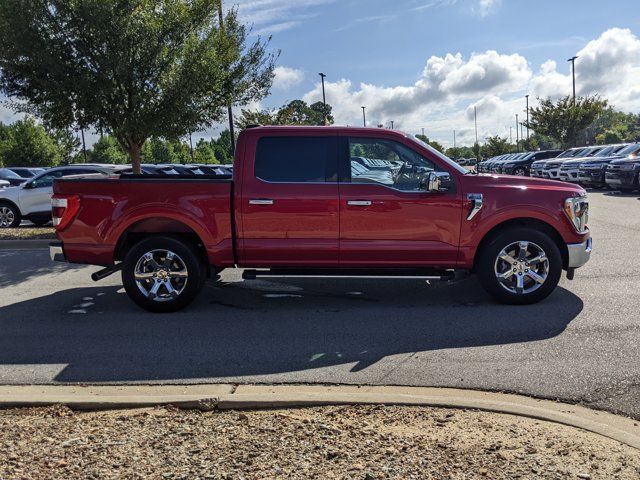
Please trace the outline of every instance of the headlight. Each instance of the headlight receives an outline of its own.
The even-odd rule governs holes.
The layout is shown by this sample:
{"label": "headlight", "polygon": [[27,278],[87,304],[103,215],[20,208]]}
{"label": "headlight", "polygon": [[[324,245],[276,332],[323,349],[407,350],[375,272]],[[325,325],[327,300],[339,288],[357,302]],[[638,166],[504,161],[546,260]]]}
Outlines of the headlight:
{"label": "headlight", "polygon": [[587,232],[588,215],[589,205],[586,195],[582,195],[584,196],[567,198],[564,203],[564,209],[565,213],[576,229],[578,233],[583,234]]}

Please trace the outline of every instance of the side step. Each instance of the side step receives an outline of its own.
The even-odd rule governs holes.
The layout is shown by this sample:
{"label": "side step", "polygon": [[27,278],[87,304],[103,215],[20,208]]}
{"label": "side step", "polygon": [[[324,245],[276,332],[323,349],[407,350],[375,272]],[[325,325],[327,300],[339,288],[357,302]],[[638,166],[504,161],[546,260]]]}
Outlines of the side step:
{"label": "side step", "polygon": [[249,270],[244,270],[242,277],[245,280],[253,280],[259,278],[283,278],[287,277],[302,278],[349,278],[372,279],[402,279],[425,280],[451,281],[455,279],[455,270],[432,269],[428,270],[423,269],[419,270],[413,269],[302,269],[277,269],[259,270],[251,269]]}

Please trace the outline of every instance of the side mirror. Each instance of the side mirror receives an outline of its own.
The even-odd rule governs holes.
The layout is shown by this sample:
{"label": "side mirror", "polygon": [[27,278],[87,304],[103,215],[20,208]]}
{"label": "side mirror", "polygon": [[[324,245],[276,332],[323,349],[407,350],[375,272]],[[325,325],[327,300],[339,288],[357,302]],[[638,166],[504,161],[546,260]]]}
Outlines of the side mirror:
{"label": "side mirror", "polygon": [[428,191],[433,193],[440,192],[445,192],[451,189],[452,181],[451,177],[449,173],[441,172],[431,172],[428,177]]}
{"label": "side mirror", "polygon": [[33,182],[27,182],[22,185],[23,189],[30,189],[34,188],[34,186]]}

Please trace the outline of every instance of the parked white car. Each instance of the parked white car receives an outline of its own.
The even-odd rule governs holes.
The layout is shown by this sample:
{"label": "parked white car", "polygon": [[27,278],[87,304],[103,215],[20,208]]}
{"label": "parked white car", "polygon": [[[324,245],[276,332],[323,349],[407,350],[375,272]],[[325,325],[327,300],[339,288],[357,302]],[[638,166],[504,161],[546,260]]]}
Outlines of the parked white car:
{"label": "parked white car", "polygon": [[51,221],[51,198],[53,191],[53,183],[55,179],[68,176],[98,174],[106,175],[115,173],[117,166],[79,164],[52,168],[35,176],[21,185],[0,189],[0,228],[18,227],[23,219],[28,220],[40,227]]}

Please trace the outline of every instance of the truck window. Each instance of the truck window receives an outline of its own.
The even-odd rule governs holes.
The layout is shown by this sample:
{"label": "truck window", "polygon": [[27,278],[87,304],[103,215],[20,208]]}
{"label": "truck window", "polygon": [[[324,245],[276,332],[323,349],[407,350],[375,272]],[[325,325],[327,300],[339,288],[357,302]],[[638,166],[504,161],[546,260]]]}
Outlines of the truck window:
{"label": "truck window", "polygon": [[397,142],[388,140],[368,138],[349,138],[349,147],[351,183],[372,183],[385,185],[403,191],[424,191],[428,175],[435,170],[435,165],[416,152]]}
{"label": "truck window", "polygon": [[255,159],[255,177],[265,181],[275,183],[321,183],[337,181],[337,137],[295,137],[263,137],[258,141]]}

